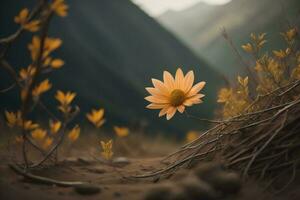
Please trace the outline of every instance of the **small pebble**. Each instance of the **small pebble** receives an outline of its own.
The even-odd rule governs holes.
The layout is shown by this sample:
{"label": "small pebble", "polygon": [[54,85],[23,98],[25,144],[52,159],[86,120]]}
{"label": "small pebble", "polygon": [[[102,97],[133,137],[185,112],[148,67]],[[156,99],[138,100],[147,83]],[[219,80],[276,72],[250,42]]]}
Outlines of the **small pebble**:
{"label": "small pebble", "polygon": [[215,189],[222,191],[223,194],[226,195],[238,193],[241,188],[242,183],[240,177],[237,173],[231,172],[218,172],[212,177],[211,182],[211,183]]}
{"label": "small pebble", "polygon": [[121,167],[123,167],[129,164],[130,162],[128,158],[124,157],[118,157],[114,159],[113,159],[112,163],[116,166]]}
{"label": "small pebble", "polygon": [[89,184],[82,184],[84,185],[75,186],[74,189],[78,194],[85,195],[93,195],[98,193],[101,192],[101,188],[95,185]]}
{"label": "small pebble", "polygon": [[161,186],[161,187],[154,188],[148,191],[145,196],[144,200],[169,200],[169,198],[171,194],[171,190],[170,188],[165,186]]}
{"label": "small pebble", "polygon": [[183,180],[181,184],[182,188],[189,200],[213,200],[217,198],[217,192],[207,183],[193,176],[190,176]]}

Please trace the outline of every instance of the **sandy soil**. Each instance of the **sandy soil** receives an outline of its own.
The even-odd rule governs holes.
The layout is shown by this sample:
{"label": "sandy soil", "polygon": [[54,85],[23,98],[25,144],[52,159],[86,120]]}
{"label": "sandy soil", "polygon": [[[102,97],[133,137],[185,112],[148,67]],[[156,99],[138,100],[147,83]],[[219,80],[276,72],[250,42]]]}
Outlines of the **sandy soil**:
{"label": "sandy soil", "polygon": [[[32,172],[37,175],[53,178],[58,180],[71,181],[81,181],[93,184],[100,188],[100,192],[93,195],[84,195],[90,199],[139,199],[143,199],[144,191],[154,187],[155,186],[151,181],[141,180],[133,180],[126,178],[135,175],[154,169],[152,166],[158,163],[159,158],[135,159],[129,159],[130,163],[128,165],[120,167],[103,164],[96,161],[81,159],[77,159],[71,158],[66,161],[60,162],[57,166],[41,169],[37,169]],[[3,161],[0,166],[0,199],[22,199],[26,200],[27,199],[33,200],[38,199],[61,199],[82,199],[83,197],[76,192],[72,187],[58,187],[54,185],[44,185],[27,182],[23,177],[18,175],[9,168]]]}
{"label": "sandy soil", "polygon": [[[55,165],[38,169],[34,169],[31,173],[37,175],[63,181],[82,181],[90,184],[100,190],[96,193],[88,195],[79,194],[74,187],[61,187],[54,185],[47,185],[31,182],[14,172],[7,164],[11,162],[9,159],[6,151],[0,150],[0,200],[15,200],[19,199],[26,200],[39,200],[43,199],[47,200],[92,199],[99,200],[121,199],[126,200],[145,199],[145,195],[149,194],[158,188],[171,187],[173,192],[177,192],[181,190],[183,185],[193,188],[194,180],[185,180],[194,172],[191,170],[182,170],[169,179],[164,179],[157,182],[153,179],[133,179],[129,177],[152,171],[164,166],[160,163],[161,155],[155,154],[145,154],[145,156],[128,156],[125,160],[118,162],[113,165],[105,163],[101,161],[83,153],[77,153],[85,151],[78,151],[79,146],[75,148],[75,153],[60,159],[60,161]],[[261,185],[254,181],[249,181],[240,185],[242,185],[241,189],[236,194],[216,199],[241,200],[248,200],[287,199],[296,200],[300,199],[299,183],[294,183],[285,193],[278,195],[274,195],[268,192],[263,191]],[[164,191],[160,191],[158,197],[151,198],[155,200],[164,199],[162,198]],[[199,190],[194,188],[190,193]],[[164,156],[167,152],[160,151]]]}

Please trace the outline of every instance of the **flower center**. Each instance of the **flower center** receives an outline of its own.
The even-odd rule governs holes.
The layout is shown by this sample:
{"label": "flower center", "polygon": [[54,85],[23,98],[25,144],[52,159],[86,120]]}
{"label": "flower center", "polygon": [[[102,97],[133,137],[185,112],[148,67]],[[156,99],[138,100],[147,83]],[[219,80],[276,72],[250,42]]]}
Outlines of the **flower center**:
{"label": "flower center", "polygon": [[180,105],[182,105],[183,101],[184,103],[185,98],[185,94],[182,90],[178,89],[176,89],[172,91],[170,95],[170,104],[175,107],[176,107]]}

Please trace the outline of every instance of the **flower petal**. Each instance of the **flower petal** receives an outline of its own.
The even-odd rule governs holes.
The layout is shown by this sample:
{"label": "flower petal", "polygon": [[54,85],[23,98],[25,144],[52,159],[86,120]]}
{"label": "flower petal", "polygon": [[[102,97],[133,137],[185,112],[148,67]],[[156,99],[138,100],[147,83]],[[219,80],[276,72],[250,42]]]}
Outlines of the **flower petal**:
{"label": "flower petal", "polygon": [[146,100],[153,103],[164,104],[169,103],[169,100],[165,98],[161,98],[158,96],[148,96],[144,98],[146,99],[144,100]]}
{"label": "flower petal", "polygon": [[192,87],[194,80],[194,73],[193,71],[189,71],[186,75],[184,79],[185,79],[184,82],[184,92],[188,92]]}
{"label": "flower petal", "polygon": [[164,107],[159,113],[159,117],[160,117],[166,114],[168,110],[170,107],[168,106]]}
{"label": "flower petal", "polygon": [[178,68],[175,75],[175,88],[178,89],[183,89],[184,81],[184,75],[182,70],[180,69],[182,68]]}
{"label": "flower petal", "polygon": [[182,106],[178,106],[177,109],[180,113],[183,113],[185,109],[185,106],[181,105]]}
{"label": "flower petal", "polygon": [[154,87],[160,91],[162,92],[160,93],[168,94],[169,92],[167,88],[162,81],[156,79],[152,79],[152,84],[153,82]]}
{"label": "flower petal", "polygon": [[167,111],[167,118],[166,116],[167,120],[169,120],[174,116],[176,112],[176,108],[174,107],[170,107]]}
{"label": "flower petal", "polygon": [[165,86],[170,90],[168,91],[172,91],[174,89],[175,85],[175,81],[173,77],[168,71],[164,71],[163,74],[163,78]]}
{"label": "flower petal", "polygon": [[147,104],[146,108],[151,109],[162,109],[166,107],[168,105],[164,104],[158,104],[152,103],[148,105]]}
{"label": "flower petal", "polygon": [[203,82],[200,82],[193,86],[189,93],[188,93],[187,97],[191,97],[195,95],[202,89],[203,89],[204,85],[205,87],[206,82],[202,81]]}
{"label": "flower petal", "polygon": [[156,89],[158,88],[148,87],[146,88],[145,88],[150,94],[154,96],[158,96],[163,98],[163,97],[167,98],[167,94],[162,92],[163,91]]}
{"label": "flower petal", "polygon": [[204,102],[200,99],[206,95],[202,94],[196,94],[198,95],[194,95],[194,96],[189,98],[186,100],[185,101],[183,104],[186,106],[191,106],[195,104],[198,104]]}

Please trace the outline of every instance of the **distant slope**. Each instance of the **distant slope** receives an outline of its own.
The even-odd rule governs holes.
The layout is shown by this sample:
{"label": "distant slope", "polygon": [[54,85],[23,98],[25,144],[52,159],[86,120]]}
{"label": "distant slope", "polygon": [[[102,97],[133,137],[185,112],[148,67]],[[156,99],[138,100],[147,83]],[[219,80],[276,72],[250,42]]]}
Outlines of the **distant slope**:
{"label": "distant slope", "polygon": [[299,16],[300,10],[300,1],[298,0],[234,0],[226,5],[217,6],[200,3],[189,9],[178,12],[168,12],[159,17],[158,20],[161,23],[176,35],[196,52],[199,56],[203,57],[207,60],[217,69],[231,78],[242,71],[239,70],[239,64],[233,52],[225,40],[221,36],[222,29],[225,28],[238,47],[247,42],[251,32],[268,32],[267,38],[273,44],[267,47],[278,47],[283,44],[280,40],[279,33],[287,24],[286,20],[291,19],[295,20]]}
{"label": "distant slope", "polygon": [[[151,77],[162,79],[162,70],[170,70],[173,74],[178,66],[182,66],[185,72],[190,69],[195,70],[196,81],[204,80],[208,82],[205,92],[205,103],[193,109],[200,117],[211,117],[214,111],[216,99],[216,93],[222,82],[222,77],[205,62],[196,56],[172,35],[128,0],[93,0],[85,1],[73,0],[68,2],[70,6],[70,11],[68,17],[64,19],[56,18],[51,26],[52,36],[63,38],[63,47],[56,53],[66,61],[67,66],[50,76],[55,88],[74,91],[78,92],[78,98],[77,102],[81,107],[83,113],[93,106],[101,106],[107,110],[108,125],[117,124],[136,126],[141,123],[148,124],[147,130],[166,130],[177,133],[186,130],[204,127],[194,120],[187,120],[182,124],[182,115],[169,122],[157,117],[158,112],[144,109],[147,104],[144,98],[146,94],[144,87],[151,85]],[[0,25],[1,35],[6,35],[14,31],[16,27],[13,22],[13,16],[17,14],[20,9],[25,6],[29,7],[31,1],[12,0],[0,3]],[[10,53],[10,62],[19,67],[23,67],[25,63],[29,63],[25,45],[31,39],[28,35],[19,40]],[[12,92],[8,94],[0,94],[1,111],[7,107],[14,107],[15,102]],[[1,71],[0,76],[0,89],[8,85],[6,74]],[[51,91],[52,96],[56,91]],[[49,99],[49,103],[54,101]]]}

